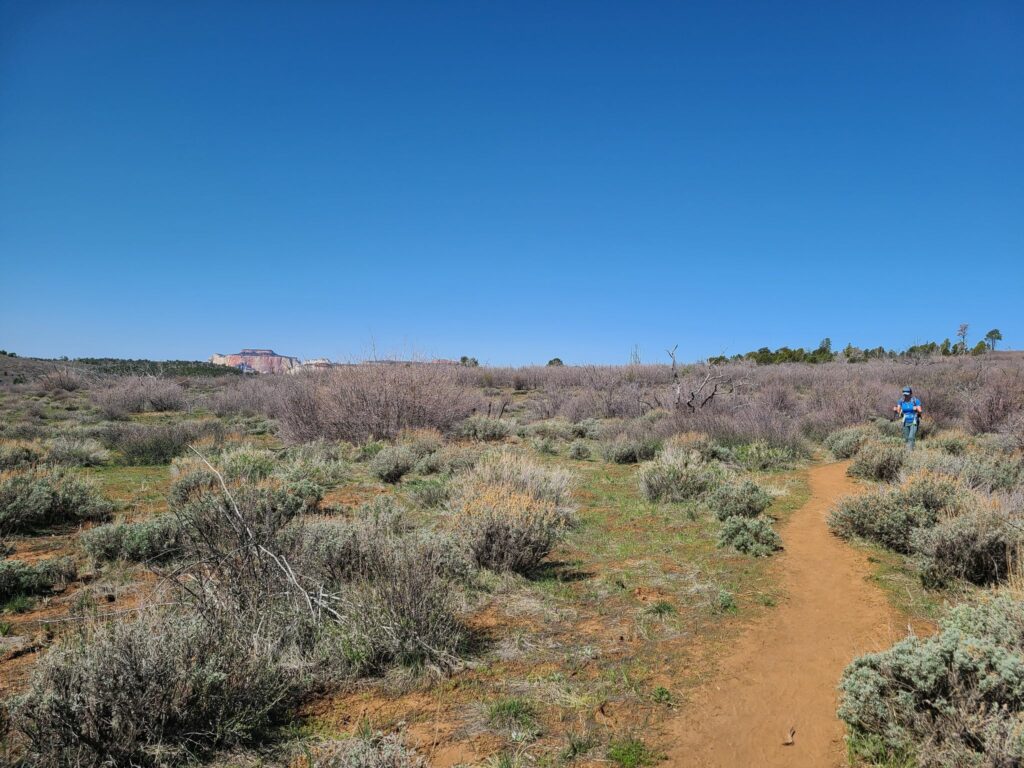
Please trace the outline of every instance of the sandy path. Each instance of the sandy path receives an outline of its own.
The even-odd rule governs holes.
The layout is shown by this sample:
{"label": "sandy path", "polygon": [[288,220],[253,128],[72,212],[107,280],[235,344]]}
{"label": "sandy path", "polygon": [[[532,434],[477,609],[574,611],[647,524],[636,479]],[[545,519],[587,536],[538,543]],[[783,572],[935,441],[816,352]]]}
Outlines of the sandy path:
{"label": "sandy path", "polygon": [[[846,462],[811,468],[809,475],[811,497],[781,530],[785,548],[776,565],[787,598],[778,608],[768,611],[740,636],[714,678],[695,692],[680,717],[669,723],[669,766],[740,768],[777,766],[819,768],[846,765],[842,723],[836,718],[837,684],[845,665],[857,655],[888,646],[906,633],[906,627],[879,588],[865,578],[871,573],[866,557],[830,534],[824,521],[835,499],[856,492],[856,485],[845,476]],[[795,744],[784,747],[782,742],[790,727],[796,727]]]}

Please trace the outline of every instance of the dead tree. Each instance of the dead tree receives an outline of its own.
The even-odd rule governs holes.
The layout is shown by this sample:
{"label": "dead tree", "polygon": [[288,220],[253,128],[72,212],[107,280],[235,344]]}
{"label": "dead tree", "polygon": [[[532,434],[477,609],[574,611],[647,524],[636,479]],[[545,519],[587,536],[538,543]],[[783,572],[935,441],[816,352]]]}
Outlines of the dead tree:
{"label": "dead tree", "polygon": [[732,382],[712,364],[707,364],[704,376],[696,387],[691,390],[686,405],[694,413],[698,408],[702,408],[711,403],[720,391],[732,393]]}

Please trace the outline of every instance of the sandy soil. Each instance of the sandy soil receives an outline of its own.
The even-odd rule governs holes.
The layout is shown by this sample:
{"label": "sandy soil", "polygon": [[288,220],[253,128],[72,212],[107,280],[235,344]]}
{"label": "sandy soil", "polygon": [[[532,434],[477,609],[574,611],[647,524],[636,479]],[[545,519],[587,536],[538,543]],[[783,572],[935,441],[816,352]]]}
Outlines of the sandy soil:
{"label": "sandy soil", "polygon": [[[781,531],[785,547],[776,566],[787,597],[779,607],[762,615],[738,640],[712,679],[694,692],[679,717],[668,724],[669,757],[665,764],[698,768],[796,767],[821,768],[846,765],[843,726],[836,716],[838,682],[845,666],[856,656],[888,646],[906,634],[908,625],[890,606],[882,590],[867,579],[871,572],[866,556],[830,534],[825,523],[828,510],[839,497],[857,492],[857,485],[846,476],[846,462],[812,468],[809,475],[811,497]],[[792,745],[783,744],[791,728],[796,730]]]}

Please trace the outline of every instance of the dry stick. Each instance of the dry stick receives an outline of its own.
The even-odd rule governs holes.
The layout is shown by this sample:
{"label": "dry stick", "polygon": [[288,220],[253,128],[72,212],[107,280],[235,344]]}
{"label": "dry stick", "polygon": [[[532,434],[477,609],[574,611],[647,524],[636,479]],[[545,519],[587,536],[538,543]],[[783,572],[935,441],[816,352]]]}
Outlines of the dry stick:
{"label": "dry stick", "polygon": [[315,618],[319,618],[319,611],[326,611],[339,622],[343,621],[342,616],[318,596],[316,599],[317,605],[314,609],[314,600],[308,591],[300,585],[294,572],[284,557],[280,557],[256,541],[255,535],[246,523],[220,472],[209,462],[203,454],[192,445],[188,446],[202,461],[217,478],[232,507],[241,529],[258,551],[271,559],[288,580],[302,595],[311,614]]}

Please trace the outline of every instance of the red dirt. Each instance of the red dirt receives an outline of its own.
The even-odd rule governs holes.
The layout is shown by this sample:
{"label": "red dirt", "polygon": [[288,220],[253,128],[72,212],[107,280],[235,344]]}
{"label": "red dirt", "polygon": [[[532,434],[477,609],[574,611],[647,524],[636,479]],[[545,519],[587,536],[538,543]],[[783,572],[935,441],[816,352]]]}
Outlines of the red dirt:
{"label": "red dirt", "polygon": [[[865,554],[850,547],[829,533],[825,522],[828,511],[838,498],[857,492],[857,486],[845,475],[846,462],[812,468],[809,473],[811,499],[794,514],[781,532],[786,548],[775,565],[786,597],[779,607],[760,616],[739,639],[712,679],[694,691],[680,716],[666,725],[671,745],[667,764],[692,768],[798,767],[821,768],[846,765],[843,724],[836,717],[838,683],[845,666],[858,655],[889,646],[905,634],[906,622],[889,604],[883,591],[868,580],[871,570]],[[783,742],[792,727],[796,730],[794,743],[785,747]]]}

